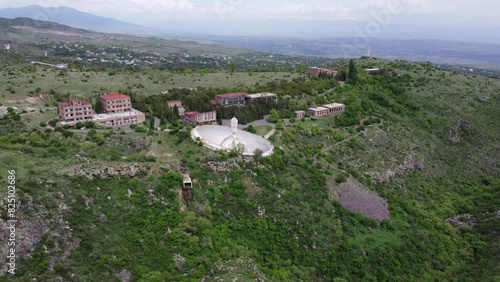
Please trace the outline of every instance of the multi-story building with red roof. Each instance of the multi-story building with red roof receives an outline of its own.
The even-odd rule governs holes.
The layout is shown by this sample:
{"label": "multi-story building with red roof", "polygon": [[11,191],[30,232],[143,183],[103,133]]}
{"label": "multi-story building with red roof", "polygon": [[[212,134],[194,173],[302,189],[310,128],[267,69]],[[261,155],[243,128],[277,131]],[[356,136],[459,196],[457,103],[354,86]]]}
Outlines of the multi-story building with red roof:
{"label": "multi-story building with red roof", "polygon": [[118,93],[114,92],[116,93],[111,93],[104,95],[101,96],[100,99],[103,111],[106,113],[118,113],[130,111],[132,106],[131,107],[131,102],[130,97],[124,94]]}

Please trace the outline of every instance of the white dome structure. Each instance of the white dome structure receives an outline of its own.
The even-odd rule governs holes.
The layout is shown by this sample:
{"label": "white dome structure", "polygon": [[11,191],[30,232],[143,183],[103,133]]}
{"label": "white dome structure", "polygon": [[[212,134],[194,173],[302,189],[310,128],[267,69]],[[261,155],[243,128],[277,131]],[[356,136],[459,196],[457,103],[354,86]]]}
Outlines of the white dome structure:
{"label": "white dome structure", "polygon": [[221,150],[230,151],[234,149],[241,149],[243,155],[253,155],[258,148],[263,152],[262,156],[269,156],[273,153],[274,147],[269,141],[257,135],[238,129],[237,130],[238,121],[235,117],[231,121],[231,127],[215,125],[205,125],[194,128],[191,132],[191,138],[195,141],[199,139],[207,147],[214,150]]}

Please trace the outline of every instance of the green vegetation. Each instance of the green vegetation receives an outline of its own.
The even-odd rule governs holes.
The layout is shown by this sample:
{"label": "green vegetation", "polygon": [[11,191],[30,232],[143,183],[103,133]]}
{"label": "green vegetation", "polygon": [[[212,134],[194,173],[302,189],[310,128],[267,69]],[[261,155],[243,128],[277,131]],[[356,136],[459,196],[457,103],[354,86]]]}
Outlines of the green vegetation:
{"label": "green vegetation", "polygon": [[[61,79],[52,70],[15,71],[3,70],[0,74],[3,105],[19,105],[6,101],[27,99],[22,80],[47,78],[39,87],[54,90],[52,98],[41,98],[31,105],[44,110],[25,114],[20,106],[0,119],[0,165],[17,171],[18,198],[28,207],[17,212],[27,227],[42,234],[27,249],[15,277],[2,277],[0,281],[56,280],[73,281],[121,281],[120,273],[126,269],[133,281],[215,281],[222,279],[282,281],[494,281],[500,278],[499,243],[500,178],[498,145],[500,141],[500,81],[483,77],[475,77],[438,70],[426,64],[359,59],[352,62],[356,69],[356,82],[340,87],[335,79],[314,79],[304,76],[263,79],[268,74],[254,73],[250,85],[241,87],[235,79],[249,74],[209,74],[214,77],[229,75],[230,81],[213,88],[179,89],[160,94],[154,83],[136,87],[138,82],[163,75],[182,80],[184,75],[159,72],[130,73],[118,72],[112,76],[105,72],[92,73],[91,88],[76,90],[80,73],[70,71]],[[188,136],[191,127],[178,122],[175,112],[166,108],[166,100],[181,99],[189,110],[204,106],[220,90],[279,92],[282,101],[265,109],[279,129],[270,139],[276,148],[271,157],[242,158],[236,153],[214,152],[200,146]],[[143,124],[130,130],[104,129],[88,124],[78,124],[79,129],[54,127],[55,110],[47,106],[70,92],[70,96],[94,97],[105,80],[109,86],[129,92],[138,108],[161,118],[165,131],[151,130]],[[351,177],[386,199],[392,219],[380,222],[346,210],[334,197],[337,185]],[[341,102],[347,105],[346,113],[335,117],[286,121],[294,110],[329,102]],[[132,178],[127,174],[110,177],[88,176],[92,173],[127,164],[142,169]],[[193,201],[186,203],[182,198],[182,173],[187,170],[193,180]],[[455,227],[446,219],[469,213],[478,223],[472,227]],[[252,105],[247,108],[227,109],[252,121],[264,107]],[[375,65],[385,70],[402,70],[402,76],[368,75],[361,70]],[[264,136],[272,126],[252,126],[248,130]],[[333,67],[352,75],[349,62],[344,61]],[[66,87],[53,87],[54,81],[71,78]],[[75,170],[84,171],[85,175],[68,173]]]}

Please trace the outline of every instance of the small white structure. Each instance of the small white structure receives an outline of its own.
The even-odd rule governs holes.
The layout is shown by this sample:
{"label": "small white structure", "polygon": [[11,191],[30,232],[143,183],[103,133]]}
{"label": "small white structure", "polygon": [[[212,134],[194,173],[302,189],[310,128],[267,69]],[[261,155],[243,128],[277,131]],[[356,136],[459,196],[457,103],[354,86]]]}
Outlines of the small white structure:
{"label": "small white structure", "polygon": [[261,150],[264,157],[272,155],[274,148],[270,142],[259,136],[246,131],[241,130],[237,128],[238,124],[238,120],[234,117],[231,121],[231,127],[215,125],[210,125],[198,126],[191,131],[191,136],[193,140],[200,140],[207,147],[214,150],[221,150],[230,151],[234,149],[241,150],[242,154],[252,156],[257,150]]}

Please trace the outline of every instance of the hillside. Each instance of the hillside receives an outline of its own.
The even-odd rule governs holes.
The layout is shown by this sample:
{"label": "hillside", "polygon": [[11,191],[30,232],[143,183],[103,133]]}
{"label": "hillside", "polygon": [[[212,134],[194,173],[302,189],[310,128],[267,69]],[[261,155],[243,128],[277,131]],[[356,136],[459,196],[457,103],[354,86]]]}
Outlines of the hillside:
{"label": "hillside", "polygon": [[35,5],[25,7],[0,9],[0,17],[12,19],[19,18],[27,18],[39,20],[41,19],[81,29],[91,30],[95,32],[116,33],[123,33],[139,35],[158,35],[160,32],[145,27],[109,18],[97,16],[92,14],[83,12],[69,7],[44,7]]}
{"label": "hillside", "polygon": [[[42,67],[15,65],[3,66],[0,72],[0,101],[3,107],[15,107],[0,120],[0,164],[5,169],[0,180],[8,182],[7,170],[15,170],[19,208],[16,215],[20,259],[15,277],[0,276],[0,281],[23,281],[27,279],[76,281],[283,281],[497,281],[500,276],[500,201],[500,80],[439,70],[429,64],[358,58],[344,87],[334,78],[313,78],[301,72],[257,72],[177,73],[166,71],[102,71],[79,68],[63,71]],[[189,138],[190,126],[177,121],[164,106],[167,100],[180,100],[190,109],[209,107],[214,94],[229,92],[269,92],[279,93],[280,102],[270,106],[277,117],[276,132],[269,140],[275,145],[275,154],[266,158],[239,156],[236,151],[228,153],[210,151]],[[146,125],[135,130],[99,128],[52,128],[57,102],[70,97],[94,99],[97,94],[119,89],[131,95],[135,107],[162,119],[162,130],[150,129]],[[292,119],[292,111],[332,102],[346,104],[346,112],[336,117]],[[222,114],[250,122],[256,119],[259,107],[216,109]],[[193,180],[193,201],[184,202],[181,190],[183,172],[188,172]],[[369,75],[362,69],[377,67],[402,75]],[[348,61],[333,62],[325,59],[324,65],[346,72]],[[265,135],[271,127],[256,125],[256,131]],[[0,247],[4,254],[7,235],[0,236]],[[1,225],[6,226],[7,215],[2,214]]]}
{"label": "hillside", "polygon": [[[187,41],[175,39],[168,39],[153,37],[145,37],[122,34],[108,33],[102,33],[81,29],[71,27],[53,22],[34,20],[29,18],[18,18],[12,19],[0,18],[0,44],[11,43],[11,51],[28,51],[42,56],[46,49],[53,49],[55,44],[68,47],[69,44],[87,46],[91,51],[95,51],[95,49],[109,47],[119,48],[139,53],[147,53],[151,55],[165,55],[173,53],[180,53],[184,56],[189,54],[196,55],[202,54],[207,56],[220,55],[232,56],[248,51],[247,49],[225,46],[214,44],[201,44],[194,41]],[[69,59],[66,52],[60,55],[51,53],[51,57],[61,57]]]}

